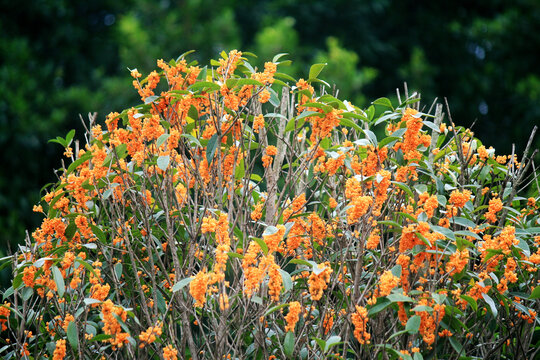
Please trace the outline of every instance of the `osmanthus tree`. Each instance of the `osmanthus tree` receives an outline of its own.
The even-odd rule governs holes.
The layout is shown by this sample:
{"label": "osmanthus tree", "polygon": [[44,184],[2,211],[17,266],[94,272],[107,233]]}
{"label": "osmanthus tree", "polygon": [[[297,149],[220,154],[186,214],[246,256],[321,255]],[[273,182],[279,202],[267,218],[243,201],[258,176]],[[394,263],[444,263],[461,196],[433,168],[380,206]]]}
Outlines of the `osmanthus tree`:
{"label": "osmanthus tree", "polygon": [[520,197],[520,189],[531,181],[536,189],[530,144],[522,156],[498,156],[467,129],[443,121],[442,106],[421,112],[417,96],[404,96],[397,105],[382,97],[365,111],[330,94],[331,87],[318,77],[324,64],[312,65],[307,80],[297,80],[278,72],[279,55],[261,69],[252,68],[245,55],[235,50],[203,67],[188,62],[184,56],[169,62],[157,61],[158,70],[144,77],[135,69],[131,73],[142,104],[107,116],[103,127],[92,118],[83,145],[75,141],[73,132],[55,140],[65,148],[66,163],[57,181],[34,209],[45,216],[42,224],[12,258],[13,285],[4,291],[0,314],[4,346],[0,350],[3,358],[104,359],[134,358],[185,359],[360,359],[450,359],[535,358],[540,350],[539,301],[540,226],[537,199]]}

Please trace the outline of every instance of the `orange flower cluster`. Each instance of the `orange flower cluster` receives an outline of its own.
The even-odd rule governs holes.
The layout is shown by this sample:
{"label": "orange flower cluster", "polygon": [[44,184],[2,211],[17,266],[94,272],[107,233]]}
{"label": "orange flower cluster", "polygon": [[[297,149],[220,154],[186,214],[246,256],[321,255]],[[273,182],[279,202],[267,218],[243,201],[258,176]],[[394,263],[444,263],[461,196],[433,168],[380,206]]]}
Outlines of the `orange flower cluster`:
{"label": "orange flower cluster", "polygon": [[258,114],[260,115],[255,116],[253,122],[253,130],[255,133],[259,133],[260,130],[265,127],[265,122],[264,117],[262,114]]}
{"label": "orange flower cluster", "polygon": [[206,294],[209,283],[209,275],[204,271],[198,272],[190,283],[190,291],[189,289],[190,294],[195,300],[194,307],[203,307],[206,300]]}
{"label": "orange flower cluster", "polygon": [[66,354],[66,340],[60,339],[61,340],[57,340],[56,343],[55,349],[53,353],[53,360],[62,360],[65,358]]}
{"label": "orange flower cluster", "polygon": [[[512,246],[517,246],[519,243],[519,239],[515,235],[515,228],[512,226],[506,226],[498,236],[493,237],[489,235],[484,235],[484,241],[479,248],[482,260],[487,266],[486,270],[489,272],[494,270],[498,265],[503,256],[510,254]],[[488,251],[488,249],[493,250],[501,250],[502,254],[493,256],[492,257]]]}
{"label": "orange flower cluster", "polygon": [[164,360],[177,360],[178,356],[178,352],[173,346],[169,344],[163,348],[163,356]]}
{"label": "orange flower cluster", "polygon": [[11,313],[11,309],[10,308],[11,304],[7,302],[4,302],[0,307],[0,319],[1,331],[5,331],[7,328],[6,324],[8,321],[9,317]]}
{"label": "orange flower cluster", "polygon": [[113,302],[109,299],[102,303],[101,308],[103,319],[104,326],[103,327],[103,332],[107,335],[111,335],[112,337],[104,341],[110,342],[114,349],[119,348],[126,344],[128,340],[129,334],[122,332],[121,326],[115,316],[119,317],[124,323],[127,318],[127,312],[121,307],[113,305]]}
{"label": "orange flower cluster", "polygon": [[373,203],[373,197],[366,195],[362,196],[362,190],[360,182],[354,177],[347,180],[346,185],[346,196],[350,201],[348,205],[347,212],[347,222],[351,224],[355,223],[360,220],[361,217],[367,213]]}
{"label": "orange flower cluster", "polygon": [[455,250],[457,251],[450,256],[448,261],[446,264],[446,272],[451,276],[461,272],[469,262],[469,252],[466,248],[462,250]]}
{"label": "orange flower cluster", "polygon": [[158,325],[149,327],[146,331],[141,332],[139,336],[139,340],[141,341],[140,348],[143,348],[146,344],[150,344],[156,341],[157,337],[161,336],[162,332],[162,326],[158,324]]}
{"label": "orange flower cluster", "polygon": [[351,315],[352,322],[355,328],[354,331],[354,335],[358,342],[363,345],[370,343],[371,335],[367,332],[368,314],[367,309],[363,307],[356,305],[356,312]]}
{"label": "orange flower cluster", "polygon": [[309,277],[308,282],[309,290],[312,299],[316,301],[322,299],[323,291],[327,288],[328,284],[332,270],[329,263],[317,264],[317,269],[314,269]]}
{"label": "orange flower cluster", "polygon": [[457,190],[453,190],[451,194],[449,199],[448,202],[458,208],[462,208],[465,206],[466,202],[470,200],[471,196],[471,192],[468,190],[459,191]]}
{"label": "orange flower cluster", "polygon": [[418,148],[421,145],[429,147],[432,138],[429,135],[420,133],[423,123],[421,116],[416,109],[408,108],[404,111],[402,118],[397,126],[390,129],[392,131],[397,130],[402,123],[405,123],[407,129],[404,135],[403,142],[398,142],[394,147],[395,150],[401,149],[403,152],[403,156],[405,160],[411,161],[422,158]]}
{"label": "orange flower cluster", "polygon": [[433,308],[431,315],[428,311],[417,311],[417,313],[421,318],[421,322],[419,330],[420,333],[424,342],[429,345],[433,344],[435,340],[437,328],[439,325],[445,314],[445,305],[437,304],[433,305],[433,301],[425,298],[419,301],[418,304],[419,305],[429,306]]}
{"label": "orange flower cluster", "polygon": [[497,289],[501,294],[506,292],[508,289],[508,283],[515,283],[519,280],[516,273],[517,265],[516,261],[512,258],[508,258],[506,264],[504,271],[504,275],[500,280],[499,284],[497,285]]}
{"label": "orange flower cluster", "polygon": [[329,112],[325,113],[322,117],[316,116],[310,116],[309,118],[312,125],[310,139],[311,143],[316,143],[317,139],[322,139],[327,138],[332,130],[339,125],[342,118],[342,114],[343,110],[337,109],[332,108]]}
{"label": "orange flower cluster", "polygon": [[302,309],[301,305],[298,301],[294,301],[294,302],[289,303],[289,311],[285,318],[285,320],[287,324],[285,328],[285,332],[290,332],[288,331],[294,332],[295,326],[299,319],[299,315]]}
{"label": "orange flower cluster", "polygon": [[383,297],[389,295],[394,288],[399,284],[400,280],[400,279],[392,274],[391,271],[386,270],[380,277],[379,282],[379,289],[378,296]]}
{"label": "orange flower cluster", "polygon": [[492,198],[494,199],[490,199],[489,204],[488,211],[485,215],[486,221],[487,219],[490,223],[494,223],[498,220],[497,219],[496,213],[502,210],[503,208],[503,204],[500,198]]}

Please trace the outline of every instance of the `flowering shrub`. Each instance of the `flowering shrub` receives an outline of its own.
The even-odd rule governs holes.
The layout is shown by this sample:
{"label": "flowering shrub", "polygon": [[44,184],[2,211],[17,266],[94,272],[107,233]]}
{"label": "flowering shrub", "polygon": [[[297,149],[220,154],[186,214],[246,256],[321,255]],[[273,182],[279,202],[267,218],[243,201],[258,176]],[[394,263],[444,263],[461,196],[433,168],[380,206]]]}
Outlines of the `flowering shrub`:
{"label": "flowering shrub", "polygon": [[529,145],[522,158],[496,155],[467,129],[444,123],[440,105],[433,115],[420,111],[417,96],[399,99],[397,107],[385,98],[378,99],[365,111],[328,93],[329,85],[317,78],[324,64],[312,65],[308,80],[296,80],[278,71],[280,55],[259,70],[253,68],[241,52],[233,51],[203,68],[184,59],[157,63],[159,69],[144,77],[135,69],[131,73],[143,104],[107,116],[104,128],[91,120],[84,147],[72,146],[73,132],[55,141],[65,147],[68,164],[35,210],[44,214],[43,223],[12,258],[14,279],[0,308],[4,358],[51,358],[269,359],[372,358],[377,359],[472,358],[534,358],[540,349],[538,314],[539,297],[540,229],[537,199],[520,197],[518,189],[528,182],[533,155]]}

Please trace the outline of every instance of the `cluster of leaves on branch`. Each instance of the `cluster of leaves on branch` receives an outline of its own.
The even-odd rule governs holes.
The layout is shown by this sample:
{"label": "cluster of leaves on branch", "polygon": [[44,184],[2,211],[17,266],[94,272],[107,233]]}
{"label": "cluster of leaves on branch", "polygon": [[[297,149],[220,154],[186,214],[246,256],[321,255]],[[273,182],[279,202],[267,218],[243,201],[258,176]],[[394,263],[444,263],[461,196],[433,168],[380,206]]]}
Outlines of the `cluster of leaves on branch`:
{"label": "cluster of leaves on branch", "polygon": [[4,358],[64,358],[257,359],[372,358],[381,359],[466,358],[533,358],[540,348],[537,314],[539,301],[540,227],[537,199],[520,197],[520,185],[527,183],[534,154],[528,146],[523,156],[498,156],[467,129],[443,122],[442,110],[421,112],[417,96],[406,97],[396,108],[387,98],[378,99],[365,111],[327,93],[331,86],[317,77],[325,65],[313,64],[307,80],[297,80],[279,72],[281,54],[259,69],[252,67],[242,52],[232,51],[204,68],[181,57],[168,63],[158,60],[158,70],[144,77],[135,69],[131,73],[143,104],[107,116],[104,127],[91,120],[84,147],[73,141],[74,134],[54,140],[64,146],[68,164],[62,169],[60,179],[33,210],[44,213],[44,221],[12,258],[14,279],[0,307]]}

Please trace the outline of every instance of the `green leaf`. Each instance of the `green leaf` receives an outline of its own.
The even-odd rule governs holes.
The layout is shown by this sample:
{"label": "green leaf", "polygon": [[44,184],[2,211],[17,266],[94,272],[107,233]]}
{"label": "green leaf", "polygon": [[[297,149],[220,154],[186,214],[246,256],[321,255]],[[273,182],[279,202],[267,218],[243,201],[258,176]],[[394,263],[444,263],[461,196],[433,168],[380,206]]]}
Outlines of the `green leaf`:
{"label": "green leaf", "polygon": [[373,145],[373,146],[377,147],[378,145],[378,143],[377,138],[375,133],[368,129],[362,129],[362,130]]}
{"label": "green leaf", "polygon": [[294,83],[296,83],[298,81],[289,75],[284,73],[276,72],[275,74],[274,72],[274,77],[293,82]]}
{"label": "green leaf", "polygon": [[52,266],[52,271],[53,279],[56,284],[59,297],[62,298],[64,294],[65,290],[65,284],[64,279],[61,272],[60,271],[57,266]]}
{"label": "green leaf", "polygon": [[460,298],[461,298],[468,302],[471,306],[474,311],[477,311],[478,307],[477,301],[473,298],[471,296],[465,295],[461,295]]}
{"label": "green leaf", "polygon": [[263,236],[268,236],[276,234],[279,230],[277,227],[273,226],[268,226],[265,230],[263,234]]}
{"label": "green leaf", "polygon": [[66,145],[69,146],[71,144],[72,140],[73,139],[75,134],[75,130],[73,129],[71,130],[70,130],[66,136],[65,141]]}
{"label": "green leaf", "polygon": [[218,146],[218,135],[214,134],[210,139],[208,142],[206,152],[206,158],[209,166],[212,163],[216,150]]}
{"label": "green leaf", "polygon": [[161,155],[163,156],[159,156],[157,160],[157,165],[162,171],[166,171],[169,165],[170,160],[170,156],[168,155]]}
{"label": "green leaf", "polygon": [[311,263],[305,260],[301,259],[293,259],[288,263],[294,264],[298,264],[307,266],[311,267],[312,265]]}
{"label": "green leaf", "polygon": [[462,354],[463,352],[463,347],[461,343],[457,340],[455,336],[452,336],[448,338],[450,343],[454,349],[458,354]]}
{"label": "green leaf", "polygon": [[415,301],[411,298],[405,295],[397,293],[392,293],[394,294],[387,295],[386,298],[392,302],[413,302]]}
{"label": "green leaf", "polygon": [[51,139],[47,141],[50,143],[57,143],[61,145],[61,146],[65,148],[66,146],[67,148],[65,139],[62,138],[58,136],[54,139]]}
{"label": "green leaf", "polygon": [[202,146],[198,139],[193,136],[194,135],[188,134],[181,134],[180,137],[183,137],[188,139],[189,141],[190,139],[190,143],[193,144],[197,145],[198,147],[202,147]]}
{"label": "green leaf", "polygon": [[340,121],[340,125],[352,128],[359,132],[363,131],[362,130],[362,128],[357,124],[353,121],[349,119],[343,118]]}
{"label": "green leaf", "polygon": [[93,233],[98,239],[101,243],[106,243],[106,239],[105,235],[101,229],[98,226],[94,225],[90,225],[90,227]]}
{"label": "green leaf", "polygon": [[228,79],[226,82],[227,88],[231,89],[236,86],[240,87],[246,85],[263,86],[264,84],[257,80],[253,79],[244,78],[242,79]]}
{"label": "green leaf", "polygon": [[267,255],[268,251],[268,247],[264,240],[256,237],[252,237],[253,241],[255,241],[259,246],[265,255]]}
{"label": "green leaf", "polygon": [[331,347],[332,347],[339,344],[341,341],[341,337],[336,335],[332,335],[334,336],[330,336],[326,341],[325,347],[324,350],[325,353],[329,351]]}
{"label": "green leaf", "polygon": [[153,102],[159,98],[159,96],[153,95],[154,96],[149,96],[145,98],[144,103],[147,104],[153,103]]}
{"label": "green leaf", "polygon": [[92,152],[85,152],[81,157],[70,164],[67,170],[67,172],[68,174],[72,172],[74,170],[80,165],[89,160],[93,157]]}
{"label": "green leaf", "polygon": [[371,317],[376,314],[380,312],[392,304],[392,302],[385,298],[379,298],[378,300],[377,298],[377,303],[368,310],[368,316]]}
{"label": "green leaf", "polygon": [[193,279],[192,277],[188,277],[177,282],[172,288],[172,292],[175,293],[182,289],[190,283]]}
{"label": "green leaf", "polygon": [[156,145],[158,148],[167,140],[170,135],[171,134],[163,134],[157,139],[156,144]]}
{"label": "green leaf", "polygon": [[103,334],[98,334],[90,339],[89,341],[103,341],[112,338],[112,336],[111,335]]}
{"label": "green leaf", "polygon": [[289,305],[288,303],[284,303],[284,304],[277,305],[269,309],[264,315],[265,317],[278,310],[288,306]]}
{"label": "green leaf", "polygon": [[320,63],[316,64],[313,64],[310,68],[309,75],[309,79],[316,79],[321,72],[323,68],[328,64],[325,63]]}
{"label": "green leaf", "polygon": [[204,81],[198,81],[188,87],[188,90],[192,91],[201,90],[209,92],[206,90],[215,91],[219,91],[221,87],[217,84],[212,82]]}
{"label": "green leaf", "polygon": [[482,296],[483,298],[489,306],[494,317],[496,318],[498,314],[498,311],[495,303],[493,299],[488,295],[484,293],[482,293]]}
{"label": "green leaf", "polygon": [[453,231],[447,228],[431,224],[430,226],[432,230],[441,234],[445,236],[445,237],[454,241],[456,241],[456,239],[455,235]]}
{"label": "green leaf", "polygon": [[77,329],[76,325],[74,321],[70,321],[67,328],[67,337],[72,349],[76,350],[78,346],[79,338]]}
{"label": "green leaf", "polygon": [[529,297],[529,299],[536,299],[540,298],[540,286],[536,286]]}
{"label": "green leaf", "polygon": [[295,335],[292,331],[288,331],[285,337],[284,344],[284,351],[285,355],[289,358],[293,358],[292,357],[294,351],[295,339]]}
{"label": "green leaf", "polygon": [[316,111],[306,110],[305,110],[295,118],[297,119],[295,120],[299,120],[309,116],[315,116],[324,117],[324,115]]}
{"label": "green leaf", "polygon": [[253,295],[250,300],[255,303],[261,305],[263,304],[263,299],[261,297],[254,295]]}
{"label": "green leaf", "polygon": [[78,257],[77,257],[75,261],[75,262],[80,264],[84,267],[95,276],[97,276],[92,266],[87,262]]}
{"label": "green leaf", "polygon": [[280,58],[286,55],[288,55],[288,53],[280,53],[276,55],[275,55],[272,60],[272,63],[277,63]]}
{"label": "green leaf", "polygon": [[122,263],[119,262],[114,265],[114,270],[116,275],[118,279],[122,279],[121,278],[123,271],[123,267]]}
{"label": "green leaf", "polygon": [[306,120],[302,119],[299,121],[298,122],[296,118],[293,118],[289,120],[285,128],[285,132],[289,132],[295,129],[299,129],[304,125],[305,121]]}
{"label": "green leaf", "polygon": [[402,269],[401,265],[395,265],[391,270],[392,275],[394,275],[396,277],[400,277],[402,273]]}
{"label": "green leaf", "polygon": [[417,312],[421,312],[424,311],[430,313],[432,313],[433,309],[432,307],[424,305],[417,305],[419,306],[415,306],[411,311]]}
{"label": "green leaf", "polygon": [[417,352],[413,354],[413,360],[424,360],[424,359],[421,353]]}
{"label": "green leaf", "polygon": [[242,259],[245,257],[241,254],[239,254],[235,252],[227,252],[227,254],[229,257],[230,258],[235,258]]}
{"label": "green leaf", "polygon": [[100,303],[103,301],[97,299],[91,298],[86,298],[82,301],[88,306],[89,305]]}
{"label": "green leaf", "polygon": [[393,110],[393,107],[391,102],[388,98],[382,97],[372,102],[372,104],[376,105],[380,105],[386,107],[387,107]]}
{"label": "green leaf", "polygon": [[401,138],[397,137],[390,136],[383,139],[379,142],[379,148],[382,148],[387,145],[394,145],[392,144]]}
{"label": "green leaf", "polygon": [[292,290],[293,286],[292,279],[289,273],[286,271],[280,268],[279,270],[281,274],[282,279],[285,292]]}
{"label": "green leaf", "polygon": [[268,88],[268,91],[270,91],[270,100],[267,100],[271,102],[269,103],[277,107],[279,106],[279,96],[275,90],[271,88]]}
{"label": "green leaf", "polygon": [[167,306],[164,298],[161,292],[159,291],[158,290],[155,294],[157,302],[157,306],[159,311],[161,314],[165,314],[167,310]]}
{"label": "green leaf", "polygon": [[408,319],[405,329],[406,329],[408,333],[412,334],[416,334],[418,332],[421,322],[421,317],[418,315],[414,315]]}
{"label": "green leaf", "polygon": [[366,109],[366,114],[368,118],[368,121],[371,121],[373,118],[375,113],[375,109],[373,105],[369,106],[367,110]]}

